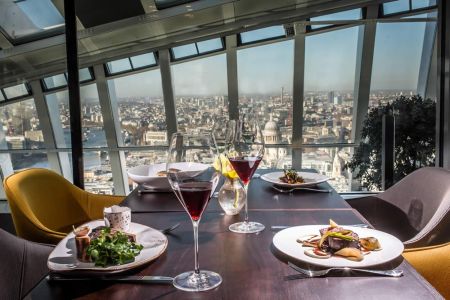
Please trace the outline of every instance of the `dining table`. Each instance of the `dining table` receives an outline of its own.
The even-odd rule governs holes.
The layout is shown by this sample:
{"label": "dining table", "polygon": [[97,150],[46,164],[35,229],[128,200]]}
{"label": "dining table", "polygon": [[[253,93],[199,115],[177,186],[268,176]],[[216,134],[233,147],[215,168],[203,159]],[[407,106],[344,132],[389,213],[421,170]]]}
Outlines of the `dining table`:
{"label": "dining table", "polygon": [[[444,299],[402,256],[394,260],[376,267],[382,269],[390,269],[395,268],[403,271],[403,277],[394,278],[368,275],[357,272],[339,273],[324,277],[312,278],[299,277],[296,272],[287,265],[288,260],[302,267],[302,262],[293,261],[275,248],[272,241],[278,230],[271,230],[273,226],[326,225],[330,218],[340,225],[369,224],[363,216],[349,206],[343,198],[326,182],[319,184],[317,188],[332,189],[330,193],[323,193],[307,191],[297,191],[290,193],[281,193],[272,188],[271,184],[257,177],[251,182],[248,194],[249,216],[251,221],[257,221],[265,225],[265,230],[255,234],[240,234],[229,231],[229,225],[243,219],[243,213],[233,216],[225,215],[216,198],[212,198],[201,219],[199,231],[199,258],[200,268],[218,272],[223,278],[222,284],[213,290],[202,292],[184,292],[168,284],[124,283],[99,281],[94,278],[89,280],[53,281],[44,278],[30,292],[25,299],[184,299],[331,299]],[[192,225],[188,215],[176,198],[173,192],[159,193],[139,192],[139,186],[124,199],[122,204],[131,208],[133,222],[139,223],[158,229],[166,228],[180,222],[179,227],[167,235],[168,239],[168,247],[162,255],[144,267],[130,271],[129,275],[153,275],[173,277],[194,268],[194,251]],[[261,174],[271,170],[257,170]]]}

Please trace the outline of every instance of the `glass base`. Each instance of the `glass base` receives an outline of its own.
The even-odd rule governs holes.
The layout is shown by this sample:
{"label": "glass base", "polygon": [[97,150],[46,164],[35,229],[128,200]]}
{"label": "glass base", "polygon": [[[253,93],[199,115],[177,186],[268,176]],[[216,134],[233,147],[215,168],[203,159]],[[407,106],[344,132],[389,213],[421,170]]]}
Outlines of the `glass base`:
{"label": "glass base", "polygon": [[266,228],[263,224],[255,222],[239,222],[233,224],[229,226],[229,230],[236,233],[256,233],[264,230]]}
{"label": "glass base", "polygon": [[193,271],[186,272],[179,275],[174,278],[173,283],[174,287],[184,291],[193,292],[197,292],[210,290],[215,288],[221,284],[222,280],[221,276],[215,272],[202,270],[198,274]]}

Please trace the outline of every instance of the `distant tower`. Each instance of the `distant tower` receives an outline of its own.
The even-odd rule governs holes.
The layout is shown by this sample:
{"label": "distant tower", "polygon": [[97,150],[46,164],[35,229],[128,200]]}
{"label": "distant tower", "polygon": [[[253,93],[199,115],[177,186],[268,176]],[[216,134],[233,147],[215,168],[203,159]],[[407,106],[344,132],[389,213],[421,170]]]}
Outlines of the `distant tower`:
{"label": "distant tower", "polygon": [[281,90],[280,104],[282,104],[283,106],[284,101],[283,103],[284,92],[284,88],[282,85]]}
{"label": "distant tower", "polygon": [[334,100],[334,91],[330,91],[328,94],[328,103],[329,103],[333,104]]}

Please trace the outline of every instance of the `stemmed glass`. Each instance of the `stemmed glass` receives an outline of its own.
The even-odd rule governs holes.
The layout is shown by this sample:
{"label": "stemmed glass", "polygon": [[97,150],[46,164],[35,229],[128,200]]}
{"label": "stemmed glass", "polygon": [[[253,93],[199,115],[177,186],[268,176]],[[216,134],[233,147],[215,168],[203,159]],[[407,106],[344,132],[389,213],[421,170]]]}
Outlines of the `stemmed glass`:
{"label": "stemmed glass", "polygon": [[185,272],[175,277],[173,283],[176,288],[186,291],[203,291],[212,289],[218,286],[222,281],[221,276],[214,272],[199,269],[198,254],[198,228],[201,217],[209,202],[212,194],[217,187],[220,177],[220,166],[212,167],[217,156],[215,149],[214,140],[211,134],[201,135],[190,135],[179,133],[173,133],[171,140],[167,165],[167,177],[170,184],[178,199],[190,217],[193,225],[195,258],[195,267],[194,271]]}
{"label": "stemmed glass", "polygon": [[248,217],[248,187],[252,177],[263,157],[265,149],[264,140],[256,116],[252,114],[245,114],[238,120],[228,122],[228,127],[232,129],[233,134],[230,135],[227,144],[225,154],[239,177],[244,187],[246,196],[245,207],[245,213],[244,222],[235,223],[229,226],[230,231],[238,233],[255,233],[264,230],[264,225],[256,222],[249,222]]}

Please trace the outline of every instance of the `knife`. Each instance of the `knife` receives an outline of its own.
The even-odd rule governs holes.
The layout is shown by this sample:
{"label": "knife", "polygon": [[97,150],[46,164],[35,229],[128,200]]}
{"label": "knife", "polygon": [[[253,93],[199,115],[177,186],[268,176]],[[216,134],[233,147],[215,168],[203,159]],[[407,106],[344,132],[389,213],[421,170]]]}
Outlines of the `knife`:
{"label": "knife", "polygon": [[164,276],[116,276],[94,277],[69,277],[52,274],[45,277],[49,281],[105,281],[110,282],[133,283],[140,283],[161,284],[173,284],[173,278]]}
{"label": "knife", "polygon": [[[292,227],[295,227],[293,226],[275,225],[276,226],[271,226],[271,230],[274,231],[285,229]],[[362,223],[361,224],[357,224],[341,225],[342,226],[348,226],[364,228],[369,228],[370,226],[370,225]]]}

